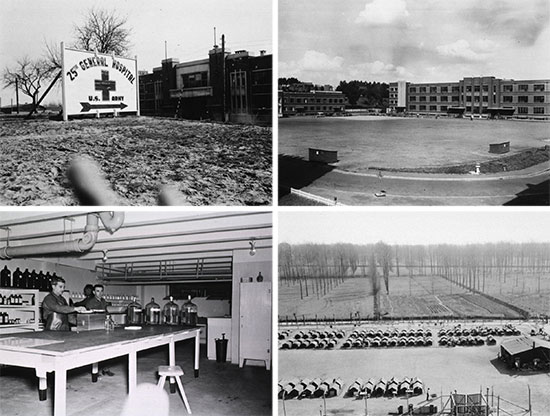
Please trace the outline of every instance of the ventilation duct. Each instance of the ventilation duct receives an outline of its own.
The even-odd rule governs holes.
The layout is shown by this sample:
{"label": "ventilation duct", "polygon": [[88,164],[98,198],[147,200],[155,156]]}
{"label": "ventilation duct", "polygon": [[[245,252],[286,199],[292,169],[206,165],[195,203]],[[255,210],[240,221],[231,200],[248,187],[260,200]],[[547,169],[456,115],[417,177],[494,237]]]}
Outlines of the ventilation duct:
{"label": "ventilation duct", "polygon": [[82,253],[90,250],[96,243],[99,230],[99,219],[100,219],[106,231],[112,234],[120,228],[124,221],[124,212],[101,212],[88,214],[84,233],[81,238],[68,241],[11,247],[8,246],[0,248],[0,259],[5,260],[16,258],[45,255],[75,253]]}

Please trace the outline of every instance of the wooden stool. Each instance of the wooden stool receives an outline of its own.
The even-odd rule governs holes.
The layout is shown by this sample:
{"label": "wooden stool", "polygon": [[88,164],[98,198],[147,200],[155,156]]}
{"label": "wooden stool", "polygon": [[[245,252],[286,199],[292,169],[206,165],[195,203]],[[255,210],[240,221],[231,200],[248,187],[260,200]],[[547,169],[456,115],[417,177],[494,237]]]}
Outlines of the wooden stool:
{"label": "wooden stool", "polygon": [[184,373],[180,366],[158,366],[158,373],[160,377],[159,381],[157,385],[159,389],[164,389],[164,384],[167,377],[174,377],[183,399],[187,411],[190,415],[192,413],[185,393],[180,378]]}

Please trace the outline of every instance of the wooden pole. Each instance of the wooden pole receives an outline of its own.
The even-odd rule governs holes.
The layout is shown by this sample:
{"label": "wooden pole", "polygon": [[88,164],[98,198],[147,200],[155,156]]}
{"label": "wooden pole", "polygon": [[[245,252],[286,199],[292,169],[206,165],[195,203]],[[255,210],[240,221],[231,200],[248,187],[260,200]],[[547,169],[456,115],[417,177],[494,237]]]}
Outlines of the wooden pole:
{"label": "wooden pole", "polygon": [[16,89],[16,111],[18,115],[19,113],[19,89],[18,84],[19,86],[19,77],[17,74],[16,77],[15,83]]}

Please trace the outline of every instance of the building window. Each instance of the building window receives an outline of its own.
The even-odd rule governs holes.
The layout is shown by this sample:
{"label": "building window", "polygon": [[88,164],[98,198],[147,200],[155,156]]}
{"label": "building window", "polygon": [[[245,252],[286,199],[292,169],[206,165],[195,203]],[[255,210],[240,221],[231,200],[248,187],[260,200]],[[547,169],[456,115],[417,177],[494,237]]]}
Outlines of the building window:
{"label": "building window", "polygon": [[526,84],[520,84],[518,87],[518,91],[523,92],[527,92],[528,90],[528,85]]}
{"label": "building window", "polygon": [[543,84],[534,84],[534,91],[537,92],[541,92],[545,91],[545,85]]}
{"label": "building window", "polygon": [[420,96],[419,99],[420,102],[424,102],[426,101],[426,97],[424,96]]}
{"label": "building window", "polygon": [[503,85],[503,92],[513,92],[513,85]]}
{"label": "building window", "polygon": [[528,107],[518,107],[517,110],[518,110],[518,114],[527,114],[528,112]]}
{"label": "building window", "polygon": [[410,93],[416,93],[416,87],[410,87],[409,90]]}
{"label": "building window", "polygon": [[459,92],[460,90],[459,86],[453,86],[452,88],[452,92],[455,93],[455,92]]}
{"label": "building window", "polygon": [[518,103],[527,103],[528,101],[528,96],[518,96]]}
{"label": "building window", "polygon": [[[231,111],[234,113],[248,113],[247,92],[247,85],[246,72],[239,70],[230,73],[230,91]],[[299,104],[302,100],[298,97],[297,101]]]}
{"label": "building window", "polygon": [[472,87],[471,85],[467,85],[466,88],[466,92],[472,92]]}
{"label": "building window", "polygon": [[430,111],[437,111],[437,106],[435,105],[430,105]]}
{"label": "building window", "polygon": [[472,107],[471,106],[467,106],[466,108],[466,112],[471,112],[472,111]]}
{"label": "building window", "polygon": [[409,108],[411,110],[416,110],[416,105],[410,105]]}
{"label": "building window", "polygon": [[534,102],[537,103],[543,103],[545,102],[544,98],[546,97],[542,96],[534,96]]}
{"label": "building window", "polygon": [[482,87],[482,91],[484,92],[488,92],[489,88],[488,89],[488,85],[483,85]]}
{"label": "building window", "polygon": [[480,85],[475,85],[474,88],[474,92],[479,92],[480,90]]}
{"label": "building window", "polygon": [[488,96],[483,96],[482,99],[483,102],[488,102]]}
{"label": "building window", "polygon": [[442,96],[440,97],[442,102],[446,102],[448,101],[448,97],[446,96]]}
{"label": "building window", "polygon": [[545,108],[543,107],[534,107],[534,114],[544,114],[545,112]]}
{"label": "building window", "polygon": [[182,81],[183,83],[182,88],[195,88],[208,86],[208,74],[207,70],[202,72],[199,72],[184,74],[181,75]]}
{"label": "building window", "polygon": [[430,93],[437,93],[437,87],[435,86],[431,86],[430,89]]}
{"label": "building window", "polygon": [[512,103],[513,101],[513,96],[503,96],[502,99],[503,97],[502,101],[506,103]]}
{"label": "building window", "polygon": [[480,101],[480,97],[478,96],[474,96],[474,102],[479,103]]}
{"label": "building window", "polygon": [[472,101],[472,97],[471,96],[467,96],[466,99],[467,102],[471,102]]}
{"label": "building window", "polygon": [[410,101],[417,101],[417,97],[415,96],[411,96],[410,99]]}
{"label": "building window", "polygon": [[447,111],[447,108],[449,107],[445,106],[441,106],[440,109],[440,111]]}
{"label": "building window", "polygon": [[447,93],[448,91],[448,87],[446,86],[442,86],[441,89],[441,93]]}
{"label": "building window", "polygon": [[419,108],[421,110],[426,110],[426,106],[424,105],[420,105]]}
{"label": "building window", "polygon": [[430,102],[436,102],[437,100],[437,96],[430,96]]}
{"label": "building window", "polygon": [[426,91],[426,87],[420,87],[420,91],[421,93],[425,93]]}
{"label": "building window", "polygon": [[458,96],[452,96],[452,101],[454,102],[458,102],[460,101],[460,97]]}

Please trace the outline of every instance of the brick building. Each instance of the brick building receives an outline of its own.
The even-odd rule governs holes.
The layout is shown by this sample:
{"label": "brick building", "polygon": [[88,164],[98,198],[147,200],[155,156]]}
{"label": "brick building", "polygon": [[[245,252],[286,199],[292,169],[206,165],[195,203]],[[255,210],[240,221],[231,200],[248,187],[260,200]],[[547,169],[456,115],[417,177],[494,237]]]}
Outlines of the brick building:
{"label": "brick building", "polygon": [[232,53],[215,45],[205,59],[180,63],[177,59],[166,59],[161,62],[161,66],[154,68],[152,73],[140,73],[139,80],[141,114],[148,115],[175,116],[192,119],[207,119],[258,124],[271,124],[272,118],[272,56],[262,51],[259,56],[255,56],[246,51],[239,51]]}
{"label": "brick building", "polygon": [[310,83],[298,83],[285,86],[280,86],[278,93],[278,110],[279,116],[306,115],[314,115],[322,113],[330,115],[344,112],[346,104],[348,103],[347,97],[341,91],[334,91],[330,85],[321,86]]}
{"label": "brick building", "polygon": [[397,112],[406,111],[416,113],[436,113],[475,114],[502,115],[529,118],[550,118],[550,80],[509,80],[492,77],[467,77],[457,82],[437,83],[410,83],[403,81],[390,83],[390,108]]}

